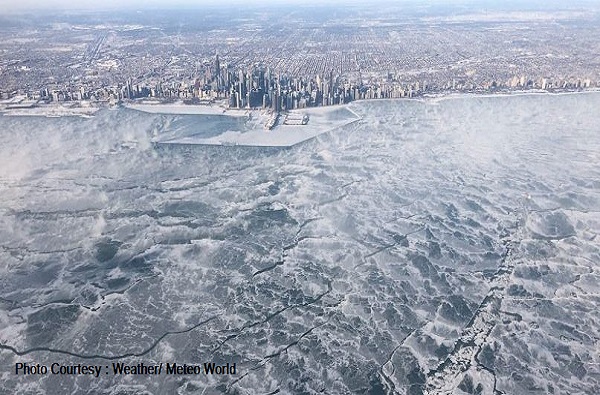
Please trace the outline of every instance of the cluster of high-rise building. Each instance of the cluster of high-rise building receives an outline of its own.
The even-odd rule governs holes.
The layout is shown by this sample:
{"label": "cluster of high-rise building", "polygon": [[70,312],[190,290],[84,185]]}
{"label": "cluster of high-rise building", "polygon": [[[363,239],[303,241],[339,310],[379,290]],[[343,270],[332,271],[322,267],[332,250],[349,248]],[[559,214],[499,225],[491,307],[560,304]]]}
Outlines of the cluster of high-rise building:
{"label": "cluster of high-rise building", "polygon": [[491,92],[534,89],[549,90],[577,90],[597,87],[598,83],[588,79],[574,78],[558,80],[550,78],[528,78],[524,76],[515,76],[505,81],[488,81],[478,84],[458,78],[444,83],[421,81],[404,82],[391,73],[384,74],[375,79],[372,75],[366,81],[359,74],[356,80],[336,74],[332,71],[326,76],[317,75],[310,77],[297,76],[275,71],[268,67],[256,66],[244,69],[222,64],[217,54],[211,64],[206,64],[197,76],[191,76],[188,80],[166,81],[160,78],[147,81],[139,80],[134,82],[130,79],[115,86],[77,86],[29,91],[0,92],[0,97],[5,99],[18,94],[31,100],[52,101],[57,102],[87,100],[117,103],[123,100],[150,98],[167,101],[180,100],[190,104],[199,104],[225,100],[231,109],[263,108],[277,112],[301,108],[342,104],[357,100],[369,99],[413,97],[428,93],[461,92]]}
{"label": "cluster of high-rise building", "polygon": [[[0,53],[0,106],[28,106],[46,102],[73,102],[84,101],[113,103],[148,98],[155,100],[194,103],[225,102],[231,109],[264,108],[279,112],[296,108],[335,105],[363,99],[416,97],[425,94],[501,92],[515,90],[540,90],[555,91],[600,88],[600,62],[598,58],[598,25],[593,18],[575,13],[555,16],[526,30],[522,21],[509,19],[488,20],[483,13],[462,24],[444,19],[423,19],[418,12],[412,16],[392,6],[375,11],[364,9],[336,9],[336,15],[321,21],[318,14],[305,15],[292,6],[284,21],[275,10],[261,9],[254,14],[272,22],[257,28],[256,19],[231,14],[229,10],[211,9],[211,18],[200,12],[189,20],[184,14],[178,15],[186,23],[169,25],[156,20],[152,14],[130,14],[126,19],[139,21],[135,28],[122,24],[118,14],[111,23],[101,24],[63,15],[37,21],[23,20],[22,27],[0,26]],[[226,26],[218,22],[216,15],[231,22]],[[540,16],[527,14],[533,21]]]}
{"label": "cluster of high-rise building", "polygon": [[165,99],[181,99],[190,103],[208,102],[225,98],[230,108],[244,109],[249,108],[268,108],[278,112],[286,110],[309,107],[343,104],[354,100],[389,97],[401,97],[413,94],[411,89],[407,91],[397,90],[398,95],[391,94],[394,90],[379,86],[353,83],[331,71],[327,76],[302,77],[276,72],[268,67],[253,67],[246,70],[223,66],[217,54],[213,64],[205,69],[201,76],[191,80],[187,83],[175,82],[171,84],[157,83],[151,86],[128,81],[113,95],[113,99],[135,99],[147,97]]}

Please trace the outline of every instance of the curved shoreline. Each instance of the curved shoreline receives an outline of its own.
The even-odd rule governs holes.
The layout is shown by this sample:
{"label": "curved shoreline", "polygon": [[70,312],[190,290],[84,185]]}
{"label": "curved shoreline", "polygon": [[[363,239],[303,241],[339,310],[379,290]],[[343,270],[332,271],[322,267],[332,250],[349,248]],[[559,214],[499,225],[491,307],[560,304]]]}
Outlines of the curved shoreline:
{"label": "curved shoreline", "polygon": [[486,98],[505,97],[528,96],[557,96],[600,93],[600,88],[595,88],[593,89],[589,89],[578,91],[558,91],[554,92],[545,90],[519,90],[503,92],[489,93],[455,93],[435,95],[437,94],[429,95],[428,94],[421,96],[427,99],[437,101],[471,97],[481,97]]}
{"label": "curved shoreline", "polygon": [[243,117],[247,117],[250,110],[246,109],[242,110],[232,109],[226,108],[218,104],[212,105],[190,104],[184,104],[183,102],[167,103],[163,103],[159,102],[153,103],[147,101],[145,102],[130,102],[122,103],[123,107],[134,110],[149,113],[184,115],[209,115],[220,116]]}
{"label": "curved shoreline", "polygon": [[[347,103],[325,106],[320,106],[301,108],[289,110],[288,112],[293,113],[305,111],[305,112],[324,111],[345,108],[351,111],[350,107],[355,103],[366,103],[382,101],[414,101],[426,103],[469,98],[473,97],[482,98],[529,96],[555,96],[600,93],[600,88],[590,88],[585,90],[575,91],[556,91],[556,92],[544,90],[519,90],[489,93],[490,92],[472,92],[428,93],[413,97],[391,98],[376,98],[355,100]],[[188,115],[206,115],[240,117],[246,117],[251,113],[257,111],[265,111],[269,109],[246,109],[226,108],[217,104],[212,106],[208,105],[201,105],[185,104],[181,102],[171,103],[163,103],[159,102],[153,103],[146,102],[146,103],[127,102],[122,104],[123,107],[134,110],[148,113],[161,114]]]}
{"label": "curved shoreline", "polygon": [[[413,101],[425,103],[434,103],[442,101],[470,98],[486,98],[528,96],[558,96],[600,93],[600,88],[586,88],[585,90],[571,91],[523,90],[518,90],[498,92],[462,92],[440,93],[428,93],[413,97],[361,99],[342,104],[301,108],[289,110],[289,113],[303,112],[328,111],[344,108],[350,111],[353,104],[366,103],[382,101]],[[181,102],[172,103],[146,100],[141,102],[132,101],[122,102],[120,106],[133,110],[153,114],[225,116],[240,118],[247,117],[252,113],[258,111],[268,111],[268,109],[240,109],[223,107],[217,103],[213,105],[185,104]],[[77,116],[84,118],[93,117],[98,110],[111,107],[106,103],[97,103],[93,106],[87,107],[67,107],[48,105],[39,106],[28,108],[0,108],[0,116],[64,117]]]}

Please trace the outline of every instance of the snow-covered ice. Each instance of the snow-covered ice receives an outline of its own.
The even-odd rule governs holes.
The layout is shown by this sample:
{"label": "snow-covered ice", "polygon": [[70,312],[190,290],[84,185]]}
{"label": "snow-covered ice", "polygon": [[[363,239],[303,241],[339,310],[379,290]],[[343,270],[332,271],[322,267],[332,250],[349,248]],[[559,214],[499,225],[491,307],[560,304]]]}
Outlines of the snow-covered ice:
{"label": "snow-covered ice", "polygon": [[[76,393],[82,388],[101,393],[303,393],[494,394],[600,393],[600,313],[598,296],[600,280],[600,131],[596,115],[600,93],[578,94],[358,102],[348,106],[359,118],[347,124],[348,108],[312,115],[308,126],[325,132],[288,149],[196,144],[251,129],[258,118],[141,112],[126,108],[99,110],[93,118],[0,117],[0,387],[10,393]],[[238,376],[137,377],[23,377],[7,373],[19,361],[110,364],[113,358],[124,362],[237,363]]]}

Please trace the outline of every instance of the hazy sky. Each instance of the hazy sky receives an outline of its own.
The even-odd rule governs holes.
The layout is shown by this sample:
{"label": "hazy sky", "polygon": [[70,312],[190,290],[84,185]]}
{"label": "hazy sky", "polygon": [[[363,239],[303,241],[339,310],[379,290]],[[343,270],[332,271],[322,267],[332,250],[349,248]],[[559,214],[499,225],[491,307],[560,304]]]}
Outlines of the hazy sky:
{"label": "hazy sky", "polygon": [[536,5],[546,8],[552,8],[558,5],[563,6],[578,4],[597,4],[599,0],[571,0],[567,1],[555,0],[421,0],[0,0],[0,14],[34,10],[52,10],[56,11],[65,10],[94,10],[176,8],[182,7],[193,8],[205,5],[250,5],[254,4],[267,5],[307,4],[328,5],[356,4],[363,5],[371,3],[389,3],[393,4],[404,3],[418,3],[430,5],[446,5],[450,3],[469,4],[477,7],[488,6],[517,7]]}
{"label": "hazy sky", "polygon": [[[289,4],[327,5],[356,4],[363,5],[371,3],[389,3],[393,4],[406,3],[442,4],[447,3],[475,3],[488,0],[0,0],[0,14],[33,10],[85,10],[124,9],[173,8],[184,7],[191,8],[206,5],[250,5],[254,4],[261,5],[277,5],[281,6]],[[526,2],[532,0],[522,0]]]}
{"label": "hazy sky", "polygon": [[282,5],[292,3],[305,4],[310,3],[323,4],[360,3],[364,4],[365,0],[253,0],[0,0],[0,13],[33,10],[98,10],[102,9],[137,8],[175,8],[184,6],[189,7],[195,7],[203,5],[218,5],[255,4],[277,4]]}
{"label": "hazy sky", "polygon": [[47,0],[43,1],[37,0],[0,0],[0,9],[3,11],[16,11],[42,9],[49,10],[58,10],[62,9],[67,10],[92,9],[90,10],[101,9],[128,8],[134,8],[138,7],[142,8],[151,7],[163,6],[167,4],[172,4],[175,6],[179,4],[201,4],[216,3],[212,0],[190,1],[176,0],[172,1],[148,0],[64,0]]}

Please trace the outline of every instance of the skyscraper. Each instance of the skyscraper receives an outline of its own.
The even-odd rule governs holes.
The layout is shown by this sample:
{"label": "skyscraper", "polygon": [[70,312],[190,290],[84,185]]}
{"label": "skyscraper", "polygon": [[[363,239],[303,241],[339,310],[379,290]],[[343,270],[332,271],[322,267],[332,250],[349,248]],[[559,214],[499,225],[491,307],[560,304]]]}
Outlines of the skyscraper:
{"label": "skyscraper", "polygon": [[217,52],[215,59],[215,65],[214,63],[215,71],[215,77],[218,79],[220,76],[220,65],[219,56]]}

